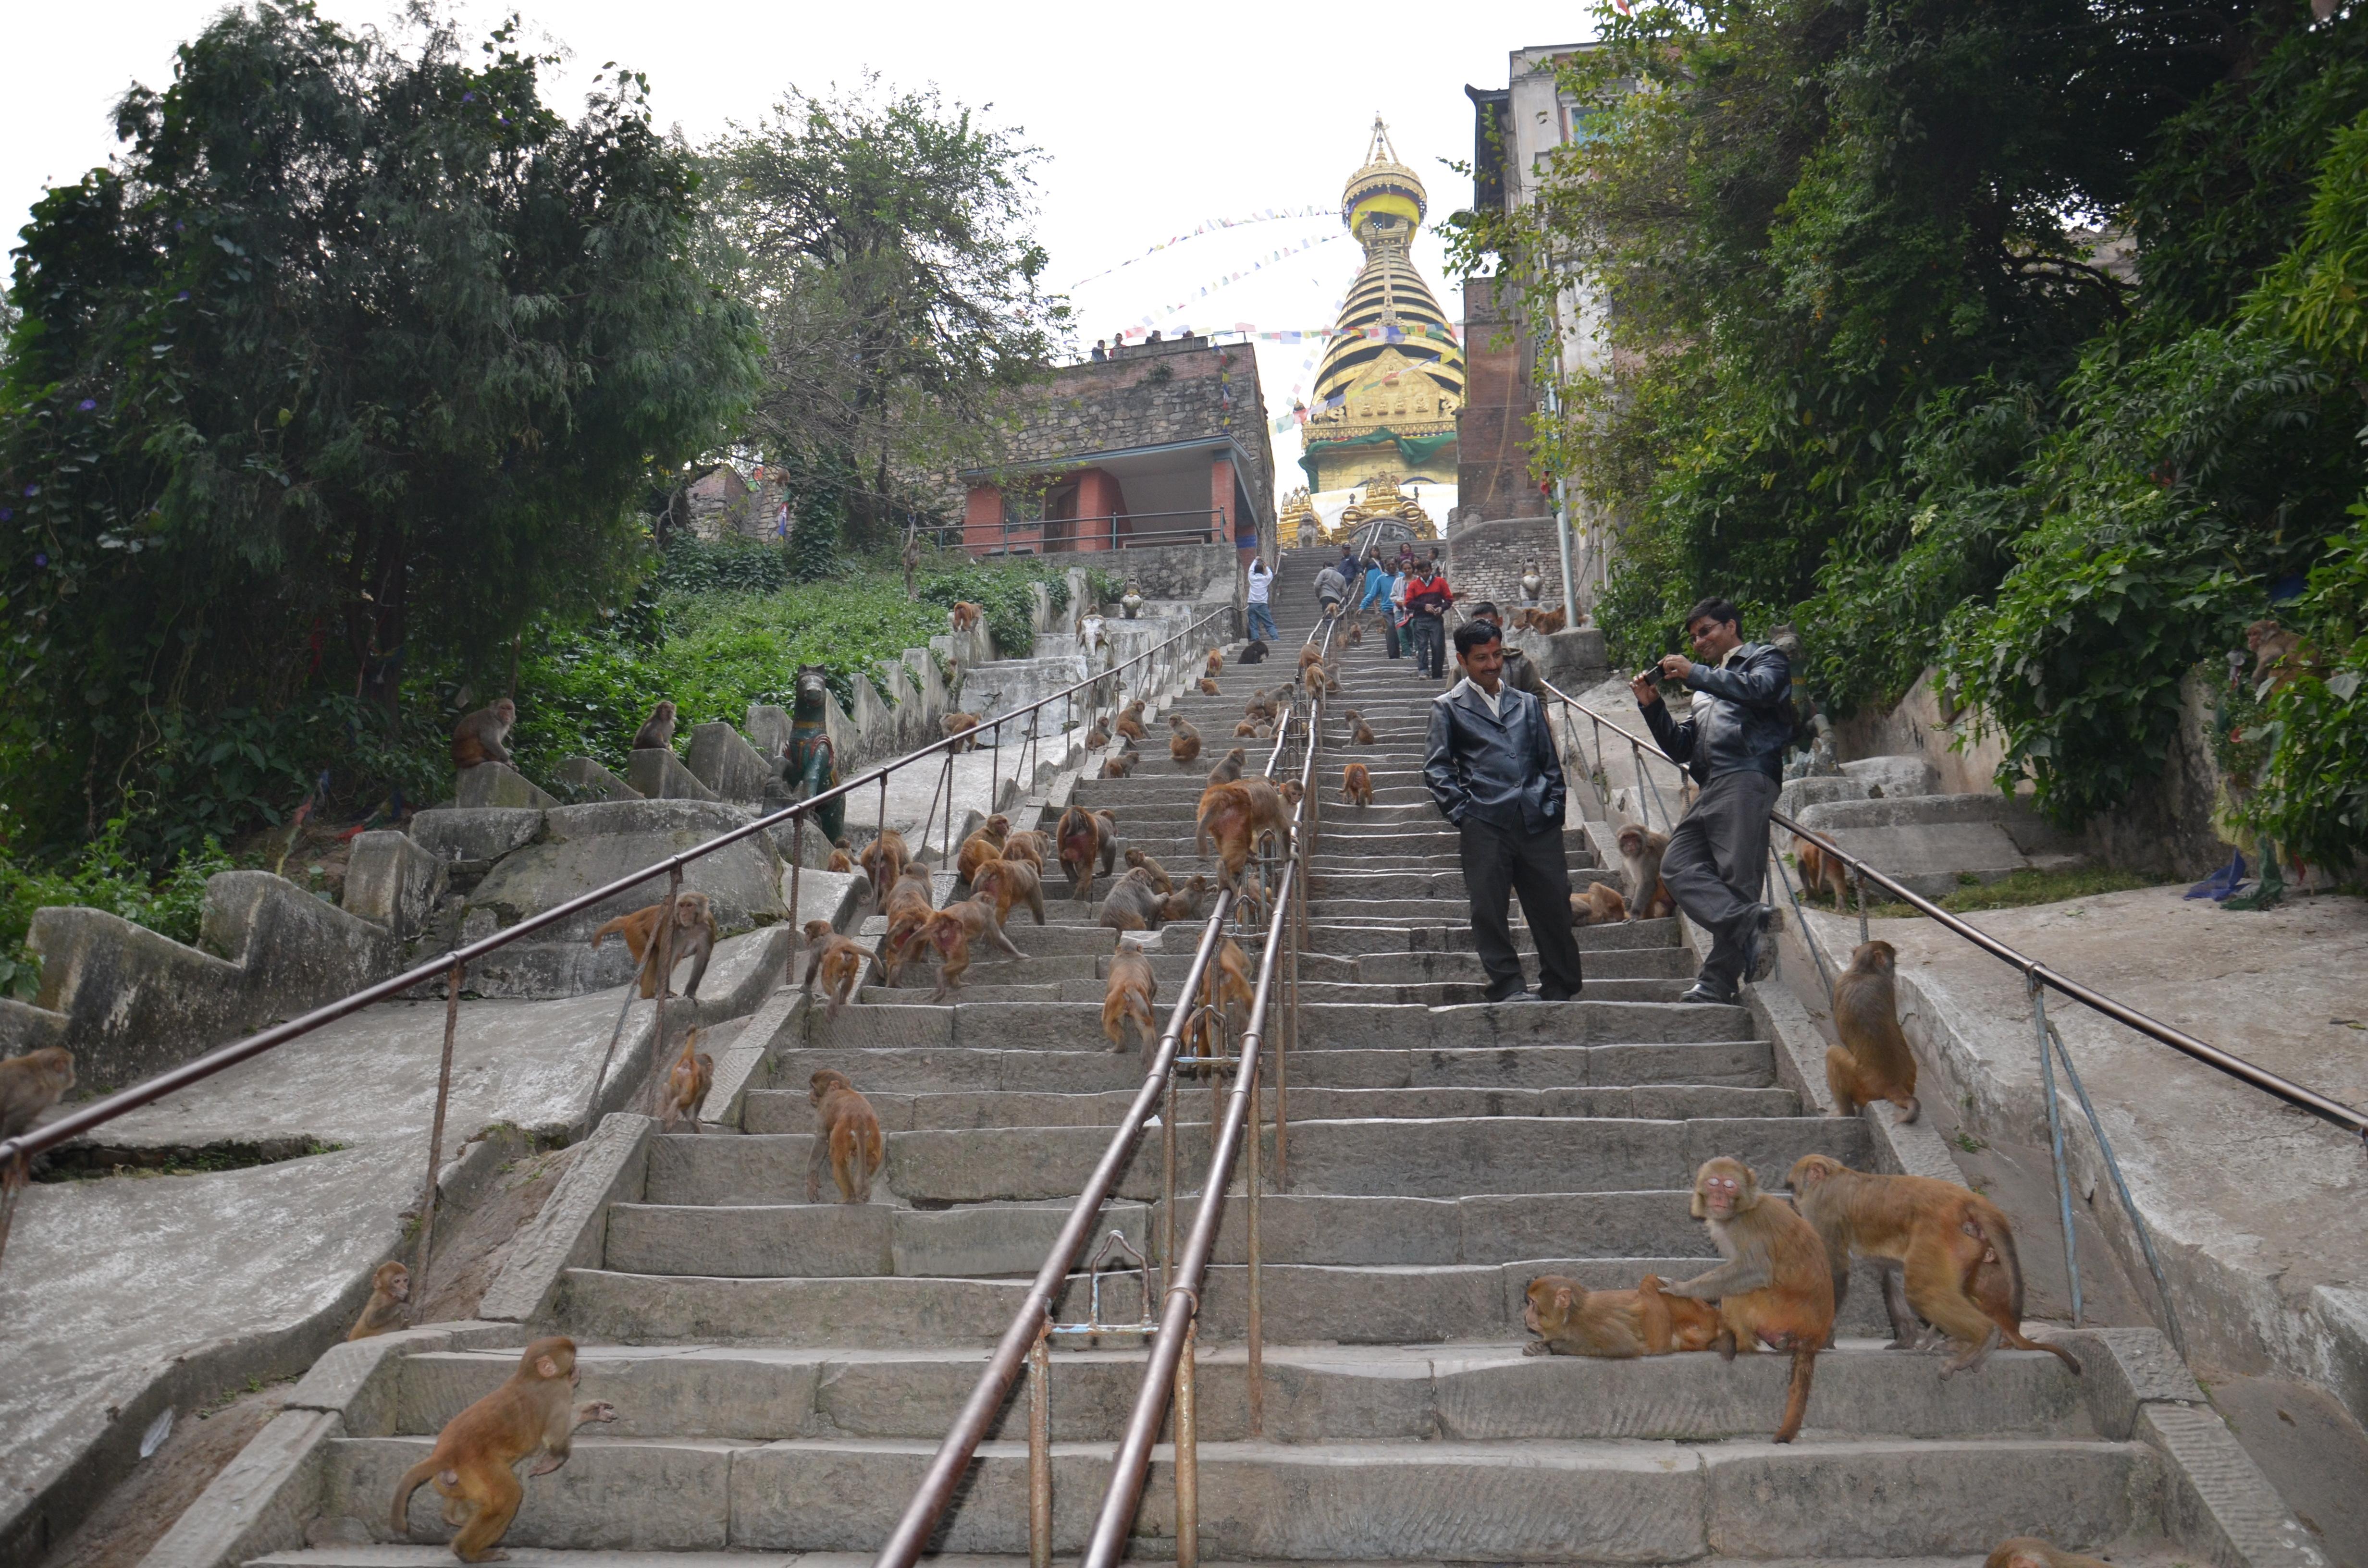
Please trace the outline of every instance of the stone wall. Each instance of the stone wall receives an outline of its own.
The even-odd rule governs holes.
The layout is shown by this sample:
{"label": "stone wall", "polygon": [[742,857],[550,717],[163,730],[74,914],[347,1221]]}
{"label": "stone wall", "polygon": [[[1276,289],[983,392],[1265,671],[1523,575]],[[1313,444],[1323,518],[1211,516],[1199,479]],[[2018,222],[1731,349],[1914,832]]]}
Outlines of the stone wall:
{"label": "stone wall", "polygon": [[1519,579],[1533,562],[1544,582],[1540,602],[1550,608],[1560,605],[1563,597],[1559,551],[1554,518],[1527,517],[1471,523],[1451,531],[1446,551],[1449,581],[1460,603],[1467,605],[1484,599],[1494,601],[1508,612],[1522,602]]}
{"label": "stone wall", "polygon": [[1458,416],[1458,510],[1461,515],[1479,521],[1512,517],[1535,510],[1539,493],[1530,476],[1526,443],[1531,403],[1531,385],[1516,323],[1496,299],[1497,279],[1476,278],[1464,279],[1464,343],[1467,369],[1465,400]]}
{"label": "stone wall", "polygon": [[1242,570],[1236,551],[1228,544],[1185,544],[1103,553],[1092,558],[1093,569],[1120,575],[1136,586],[1146,599],[1202,603],[1238,602]]}

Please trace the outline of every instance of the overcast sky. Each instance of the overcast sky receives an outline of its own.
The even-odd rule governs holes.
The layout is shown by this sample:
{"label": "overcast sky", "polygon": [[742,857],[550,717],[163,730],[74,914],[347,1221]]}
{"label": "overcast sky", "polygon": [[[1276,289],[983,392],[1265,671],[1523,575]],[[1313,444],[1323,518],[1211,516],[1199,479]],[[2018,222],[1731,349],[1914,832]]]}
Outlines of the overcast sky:
{"label": "overcast sky", "polygon": [[[1150,314],[1167,331],[1250,323],[1269,330],[1327,325],[1360,256],[1337,219],[1343,180],[1362,159],[1373,113],[1386,117],[1399,154],[1424,177],[1434,221],[1470,202],[1470,182],[1441,165],[1471,156],[1473,117],[1463,85],[1503,86],[1510,51],[1589,36],[1585,6],[1512,0],[1480,10],[1379,0],[1359,6],[1217,3],[1178,8],[1110,4],[742,4],[527,0],[454,6],[482,29],[513,8],[573,58],[545,86],[554,107],[577,110],[585,77],[612,59],[647,73],[656,118],[700,142],[758,116],[791,85],[818,91],[878,72],[886,85],[929,85],[1023,130],[1044,153],[1040,233],[1053,258],[1051,280],[1080,307],[1081,345]],[[173,50],[223,7],[197,0],[112,0],[97,7],[14,6],[0,74],[0,204],[10,243],[45,185],[71,180],[114,152],[108,108],[130,83],[168,84]],[[1262,343],[1258,358],[1269,413],[1279,417],[1310,377],[1308,348]],[[1260,222],[1200,238],[1080,283],[1209,220],[1312,206],[1324,215]],[[1452,319],[1462,311],[1435,235],[1428,233],[1417,256]],[[351,26],[384,22],[396,9],[386,0],[320,0],[322,12]],[[1197,290],[1284,249],[1323,242],[1201,297]],[[1284,483],[1295,483],[1296,437],[1274,437]],[[1365,36],[1341,35],[1352,15]]]}

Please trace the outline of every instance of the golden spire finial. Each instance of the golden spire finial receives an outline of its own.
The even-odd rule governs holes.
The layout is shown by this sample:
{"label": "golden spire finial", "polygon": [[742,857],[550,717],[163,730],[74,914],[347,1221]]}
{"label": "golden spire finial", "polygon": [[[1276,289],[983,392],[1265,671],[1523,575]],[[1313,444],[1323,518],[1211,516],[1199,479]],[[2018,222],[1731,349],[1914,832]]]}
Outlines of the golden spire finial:
{"label": "golden spire finial", "polygon": [[1382,165],[1395,165],[1398,163],[1381,112],[1376,110],[1365,168]]}

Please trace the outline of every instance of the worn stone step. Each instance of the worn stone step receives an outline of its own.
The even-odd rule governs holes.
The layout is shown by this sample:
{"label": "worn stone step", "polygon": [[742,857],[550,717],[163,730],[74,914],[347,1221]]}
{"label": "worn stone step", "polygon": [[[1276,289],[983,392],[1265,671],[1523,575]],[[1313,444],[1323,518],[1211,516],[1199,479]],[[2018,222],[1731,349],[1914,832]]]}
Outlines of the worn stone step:
{"label": "worn stone step", "polygon": [[[2135,1499],[2150,1494],[2159,1466],[2143,1444],[2041,1437],[1948,1440],[1911,1446],[1861,1438],[1779,1446],[1752,1440],[1703,1446],[1638,1440],[1547,1443],[1453,1439],[1303,1445],[1269,1441],[1200,1443],[1199,1540],[1211,1555],[1303,1559],[1562,1559],[1675,1563],[1720,1551],[1757,1558],[1972,1552],[2045,1518],[2051,1539],[2076,1547],[2113,1540],[2141,1521]],[[531,1482],[507,1539],[518,1546],[672,1551],[874,1551],[893,1528],[936,1448],[929,1439],[795,1438],[763,1444],[590,1437],[579,1439],[564,1470]],[[951,1551],[1025,1551],[1027,1545],[1026,1445],[1007,1439],[984,1445],[939,1540]],[[324,1459],[329,1513],[369,1520],[382,1511],[396,1478],[430,1449],[419,1436],[334,1439]],[[1054,1551],[1080,1550],[1109,1477],[1110,1445],[1061,1441],[1053,1447]],[[1156,1454],[1134,1530],[1153,1545],[1172,1536],[1173,1486],[1165,1446]],[[412,1520],[425,1540],[442,1537],[436,1497],[424,1487],[412,1500]]]}
{"label": "worn stone step", "polygon": [[[1366,918],[1311,917],[1307,946],[1313,951],[1359,957],[1411,952],[1474,953],[1467,905],[1455,911],[1455,919],[1420,922]],[[1572,935],[1583,955],[1601,950],[1651,948],[1683,952],[1678,946],[1677,923],[1673,918],[1578,926]],[[1516,901],[1510,912],[1522,951],[1531,952]]]}

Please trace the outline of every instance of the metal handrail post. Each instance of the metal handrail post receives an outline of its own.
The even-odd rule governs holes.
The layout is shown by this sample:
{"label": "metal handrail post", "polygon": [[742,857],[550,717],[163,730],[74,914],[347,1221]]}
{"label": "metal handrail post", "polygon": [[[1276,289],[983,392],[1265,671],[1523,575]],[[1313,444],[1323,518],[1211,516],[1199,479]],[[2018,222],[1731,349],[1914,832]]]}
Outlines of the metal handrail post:
{"label": "metal handrail post", "polygon": [[1052,1320],[1048,1312],[1029,1353],[1028,1370],[1030,1394],[1029,1436],[1029,1512],[1030,1568],[1051,1568],[1053,1553],[1053,1478],[1050,1450],[1050,1372],[1049,1342]]}
{"label": "metal handrail post", "polygon": [[2025,977],[2033,1012],[2036,1041],[2042,1065],[2044,1094],[2054,1176],[2058,1198],[2063,1241],[2074,1327],[2081,1326],[2083,1317],[2082,1291],[2077,1256],[2077,1244],[2058,1098],[2053,1072],[2044,1003],[2044,989],[2035,973]]}
{"label": "metal handrail post", "polygon": [[1176,1568],[1198,1568],[1200,1558],[1198,1535],[1199,1487],[1197,1459],[1198,1434],[1195,1368],[1197,1358],[1197,1320],[1189,1318],[1182,1330],[1182,1346],[1173,1387],[1174,1432],[1173,1468],[1177,1514]]}
{"label": "metal handrail post", "polygon": [[432,1257],[432,1243],[443,1139],[447,1117],[463,964],[454,963],[449,972],[447,1002],[436,1105],[433,1116],[425,1196],[422,1208],[421,1233],[414,1288],[421,1306],[428,1301],[427,1290]]}

